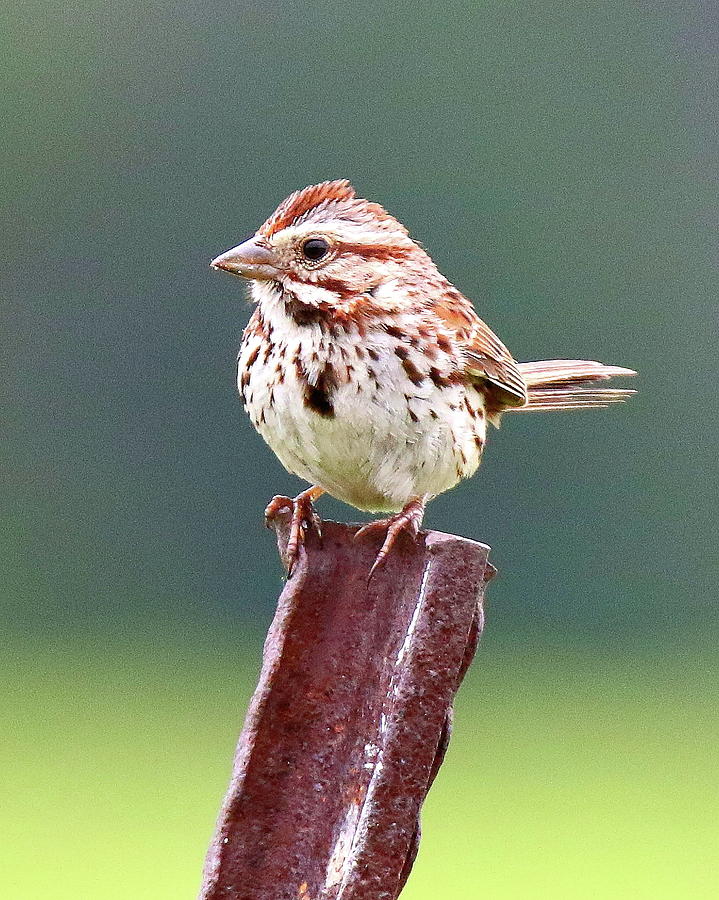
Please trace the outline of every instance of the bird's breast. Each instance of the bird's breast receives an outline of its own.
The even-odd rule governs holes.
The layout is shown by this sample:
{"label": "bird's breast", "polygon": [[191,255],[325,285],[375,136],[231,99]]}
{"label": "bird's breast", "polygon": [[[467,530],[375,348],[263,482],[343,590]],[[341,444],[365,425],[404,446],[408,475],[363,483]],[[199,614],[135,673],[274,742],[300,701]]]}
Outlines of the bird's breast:
{"label": "bird's breast", "polygon": [[419,343],[406,342],[385,328],[331,332],[314,323],[304,328],[292,327],[281,320],[267,321],[261,313],[246,331],[238,360],[238,387],[253,424],[288,470],[325,488],[330,494],[361,509],[386,512],[400,508],[415,495],[440,493],[477,468],[485,438],[484,397],[462,379],[451,376],[457,367],[448,354],[424,354]]}

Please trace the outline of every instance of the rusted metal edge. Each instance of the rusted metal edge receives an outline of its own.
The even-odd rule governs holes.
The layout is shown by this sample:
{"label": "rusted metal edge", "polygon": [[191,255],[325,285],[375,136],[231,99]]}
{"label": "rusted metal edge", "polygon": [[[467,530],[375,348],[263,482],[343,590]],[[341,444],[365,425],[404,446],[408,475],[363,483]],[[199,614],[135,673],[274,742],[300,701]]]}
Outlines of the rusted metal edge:
{"label": "rusted metal edge", "polygon": [[[393,551],[386,565],[367,585],[367,576],[379,546],[376,540],[353,540],[358,527],[324,522],[322,542],[310,531],[293,575],[284,588],[265,645],[262,671],[240,738],[230,784],[207,857],[200,900],[396,900],[409,873],[418,845],[420,808],[443,757],[449,738],[452,700],[474,652],[482,626],[482,602],[486,582],[493,573],[485,544],[435,532],[422,532],[417,541],[403,540]],[[278,520],[278,541],[281,554],[286,540],[286,520]]]}

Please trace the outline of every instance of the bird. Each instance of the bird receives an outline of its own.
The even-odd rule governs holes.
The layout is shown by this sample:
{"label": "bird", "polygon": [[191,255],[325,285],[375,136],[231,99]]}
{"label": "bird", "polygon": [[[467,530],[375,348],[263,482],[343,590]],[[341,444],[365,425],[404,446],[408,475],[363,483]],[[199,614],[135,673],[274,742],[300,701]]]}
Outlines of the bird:
{"label": "bird", "polygon": [[471,301],[440,273],[431,256],[397,219],[377,203],[358,197],[349,180],[339,179],[311,185],[289,195],[250,238],[213,259],[210,266],[247,280],[254,309],[243,334],[237,361],[238,391],[254,426],[287,470],[311,485],[293,498],[275,496],[265,510],[268,522],[284,509],[291,513],[285,563],[291,576],[307,531],[314,527],[321,537],[321,522],[313,503],[325,493],[363,511],[385,515],[360,529],[357,538],[376,533],[383,539],[369,576],[382,566],[403,532],[416,540],[428,501],[474,474],[483,456],[489,424],[498,427],[505,413],[579,409],[604,407],[626,400],[634,390],[599,386],[609,378],[636,375],[632,369],[584,360],[517,361],[475,310]]}

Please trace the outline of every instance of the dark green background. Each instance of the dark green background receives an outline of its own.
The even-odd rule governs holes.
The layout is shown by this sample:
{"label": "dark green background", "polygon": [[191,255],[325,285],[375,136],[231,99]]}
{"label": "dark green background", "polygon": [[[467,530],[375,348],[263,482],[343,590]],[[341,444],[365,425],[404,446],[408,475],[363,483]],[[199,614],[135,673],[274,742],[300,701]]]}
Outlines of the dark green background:
{"label": "dark green background", "polygon": [[[345,176],[403,220],[521,360],[564,355],[593,358],[638,368],[640,395],[627,407],[590,413],[507,417],[477,477],[431,504],[427,524],[489,542],[501,576],[492,585],[487,634],[460,698],[453,746],[426,808],[424,842],[406,897],[696,898],[715,896],[717,885],[717,587],[716,244],[718,19],[713,5],[636,2],[309,3],[28,3],[2,14],[2,275],[4,440],[2,493],[3,732],[0,819],[4,893],[15,898],[193,898],[281,577],[270,534],[260,526],[267,498],[300,488],[254,434],[234,393],[234,355],[249,312],[240,282],[210,272],[207,260],[251,233],[288,192],[316,180]],[[348,507],[322,500],[322,514],[356,519]]]}

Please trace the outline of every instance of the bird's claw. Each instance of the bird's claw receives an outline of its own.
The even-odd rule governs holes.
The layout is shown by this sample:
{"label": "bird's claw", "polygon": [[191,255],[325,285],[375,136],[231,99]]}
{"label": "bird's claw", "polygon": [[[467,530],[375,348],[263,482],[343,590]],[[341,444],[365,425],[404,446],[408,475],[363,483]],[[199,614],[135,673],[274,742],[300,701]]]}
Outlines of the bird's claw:
{"label": "bird's claw", "polygon": [[421,499],[411,501],[398,513],[386,519],[382,519],[366,524],[356,532],[354,540],[359,540],[368,535],[372,535],[378,532],[385,532],[385,538],[372,566],[367,579],[369,584],[376,571],[382,567],[400,535],[405,532],[415,541],[423,520],[425,501]]}
{"label": "bird's claw", "polygon": [[310,528],[314,528],[321,545],[322,539],[321,519],[313,505],[313,500],[319,496],[317,489],[311,488],[292,498],[280,495],[273,497],[265,510],[265,524],[270,528],[274,519],[281,513],[286,510],[291,514],[289,525],[289,533],[284,554],[284,559],[289,577],[291,576],[298,558],[300,544],[304,543],[306,534]]}

